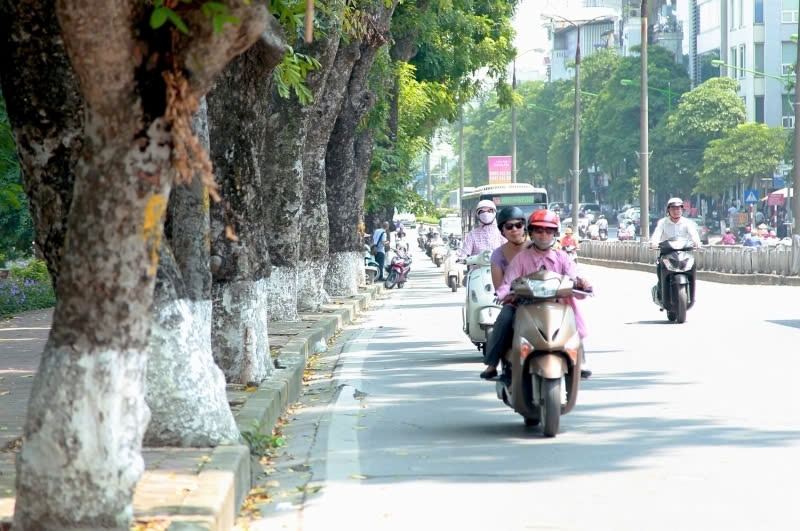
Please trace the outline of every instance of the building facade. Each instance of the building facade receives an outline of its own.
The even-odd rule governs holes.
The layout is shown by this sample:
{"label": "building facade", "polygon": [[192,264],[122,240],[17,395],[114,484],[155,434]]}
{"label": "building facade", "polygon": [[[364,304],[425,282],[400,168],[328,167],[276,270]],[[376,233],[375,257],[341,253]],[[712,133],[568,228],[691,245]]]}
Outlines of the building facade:
{"label": "building facade", "polygon": [[[769,76],[784,77],[790,74],[792,64],[796,63],[796,43],[791,40],[791,34],[797,33],[800,4],[797,0],[690,0],[690,74],[695,84],[699,84],[709,77],[710,72],[702,72],[709,65],[708,57],[717,58],[736,68],[721,67],[715,73],[736,79],[740,85],[739,93],[744,103],[748,121],[763,123],[771,127],[779,126],[794,128],[793,111],[784,81]],[[763,76],[754,72],[762,72],[769,75]]]}

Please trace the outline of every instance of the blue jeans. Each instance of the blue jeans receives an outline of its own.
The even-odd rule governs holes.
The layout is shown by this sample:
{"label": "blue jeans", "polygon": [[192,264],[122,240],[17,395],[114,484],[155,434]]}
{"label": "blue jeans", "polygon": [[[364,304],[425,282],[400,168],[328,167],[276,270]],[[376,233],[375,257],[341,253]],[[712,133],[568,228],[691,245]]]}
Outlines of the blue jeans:
{"label": "blue jeans", "polygon": [[496,367],[503,355],[511,348],[513,339],[513,324],[515,316],[516,307],[509,305],[504,305],[497,317],[493,328],[487,343],[487,354],[485,364],[491,367]]}

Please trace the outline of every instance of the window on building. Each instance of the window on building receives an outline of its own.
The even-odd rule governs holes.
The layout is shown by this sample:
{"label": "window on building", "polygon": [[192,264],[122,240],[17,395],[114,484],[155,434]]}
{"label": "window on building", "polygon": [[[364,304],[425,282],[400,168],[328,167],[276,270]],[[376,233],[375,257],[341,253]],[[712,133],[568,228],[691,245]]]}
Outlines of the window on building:
{"label": "window on building", "polygon": [[[765,62],[764,53],[764,43],[754,43],[754,70],[760,72],[764,72],[764,60]],[[763,76],[756,74],[756,77],[763,77]]]}
{"label": "window on building", "polygon": [[794,120],[794,111],[788,97],[784,96],[782,100],[782,127],[789,129],[794,129],[795,125]]}
{"label": "window on building", "polygon": [[754,24],[764,24],[764,0],[755,0],[754,11]]}
{"label": "window on building", "polygon": [[782,75],[786,76],[791,74],[792,66],[797,60],[797,45],[791,41],[786,42],[782,42],[782,53],[781,57],[782,71]]}
{"label": "window on building", "polygon": [[[739,58],[739,64],[738,66],[742,69],[747,68],[746,57],[746,53],[745,45],[740,45],[738,54]],[[739,73],[738,78],[744,78],[746,73],[744,70],[738,70]]]}
{"label": "window on building", "polygon": [[798,11],[800,11],[797,0],[782,0],[781,21],[783,23],[789,23],[796,24],[798,21]]}
{"label": "window on building", "polygon": [[[729,58],[728,62],[735,67],[739,67],[738,60],[738,52],[736,47],[731,47],[729,51]],[[738,78],[738,70],[735,68],[729,68],[728,76],[734,79]]]}
{"label": "window on building", "polygon": [[764,105],[764,96],[755,96],[755,119],[756,123],[765,123],[765,119],[764,112],[765,114]]}
{"label": "window on building", "polygon": [[744,11],[743,0],[734,0],[737,4],[736,11],[737,27],[744,27]]}

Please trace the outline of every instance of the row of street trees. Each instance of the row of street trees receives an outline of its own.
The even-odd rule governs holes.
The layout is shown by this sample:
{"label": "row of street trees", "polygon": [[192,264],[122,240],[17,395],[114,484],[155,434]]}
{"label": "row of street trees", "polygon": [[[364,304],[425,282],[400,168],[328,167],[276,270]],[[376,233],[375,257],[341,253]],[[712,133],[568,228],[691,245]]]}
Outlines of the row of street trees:
{"label": "row of street trees", "polygon": [[[132,494],[143,469],[141,445],[216,445],[240,437],[225,398],[225,382],[259,382],[270,374],[268,320],[294,319],[299,311],[316,309],[330,295],[355,294],[363,268],[362,244],[357,227],[367,211],[383,218],[418,201],[406,195],[412,164],[442,120],[452,120],[477,89],[471,75],[482,67],[502,81],[504,68],[513,55],[511,20],[515,3],[492,0],[448,1],[337,0],[318,2],[312,43],[302,40],[304,2],[204,1],[109,2],[102,0],[22,0],[0,4],[0,81],[37,242],[47,263],[57,297],[52,328],[30,400],[23,448],[18,457],[15,529],[129,528]],[[103,32],[89,21],[103,21]]]}
{"label": "row of street trees", "polygon": [[[649,46],[648,51],[650,151],[650,188],[655,194],[688,196],[697,193],[720,198],[733,186],[741,184],[750,186],[762,177],[770,177],[781,161],[792,159],[791,144],[783,128],[769,128],[762,124],[746,123],[745,107],[737,92],[737,82],[728,78],[712,78],[691,90],[685,67],[675,62],[671,53],[659,46]],[[611,50],[599,50],[584,59],[582,65],[581,162],[584,169],[595,166],[609,175],[608,200],[615,203],[634,202],[639,194],[638,166],[640,97],[638,81],[641,75],[640,57],[621,57]],[[572,149],[574,82],[565,80],[550,82],[527,82],[519,84],[516,95],[518,108],[518,181],[547,186],[552,193],[569,181]],[[508,110],[496,95],[488,95],[466,114],[465,139],[465,169],[467,185],[486,184],[486,156],[510,153],[510,127]],[[581,194],[592,198],[589,179],[582,178]]]}

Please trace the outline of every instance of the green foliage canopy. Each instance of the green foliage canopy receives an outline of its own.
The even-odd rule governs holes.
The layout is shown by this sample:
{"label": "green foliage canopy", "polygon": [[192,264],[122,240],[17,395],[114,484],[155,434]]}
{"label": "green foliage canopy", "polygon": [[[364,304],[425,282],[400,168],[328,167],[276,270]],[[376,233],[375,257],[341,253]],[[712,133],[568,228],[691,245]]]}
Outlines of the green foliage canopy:
{"label": "green foliage canopy", "polygon": [[749,122],[728,131],[724,137],[711,141],[703,156],[703,169],[694,192],[718,197],[729,187],[740,184],[756,186],[759,178],[772,176],[774,171],[782,159],[786,133],[780,128],[770,128],[763,124]]}

